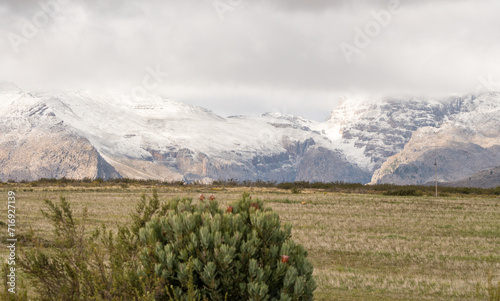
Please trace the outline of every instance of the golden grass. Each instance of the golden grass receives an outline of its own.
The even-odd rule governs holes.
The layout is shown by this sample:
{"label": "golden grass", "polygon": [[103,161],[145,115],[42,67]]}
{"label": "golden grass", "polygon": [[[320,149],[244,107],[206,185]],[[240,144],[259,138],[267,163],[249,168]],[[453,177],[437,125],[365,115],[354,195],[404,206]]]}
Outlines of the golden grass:
{"label": "golden grass", "polygon": [[[306,247],[315,269],[314,275],[318,286],[315,296],[320,300],[487,300],[488,276],[492,275],[494,282],[500,280],[500,198],[474,197],[456,198],[402,197],[329,193],[311,190],[296,194],[271,188],[249,188],[252,197],[266,200],[267,205],[280,214],[282,221],[293,224],[293,239]],[[95,226],[103,223],[112,228],[126,221],[143,191],[151,193],[153,187],[131,187],[127,189],[96,189],[46,188],[22,189],[17,192],[18,219],[17,230],[26,233],[30,226],[36,231],[38,236],[51,236],[51,229],[40,213],[45,198],[57,201],[60,195],[64,195],[78,214],[87,206],[91,224]],[[209,194],[214,193],[222,206],[239,198],[244,188],[194,188],[172,187],[159,190],[160,198],[164,200],[177,196],[198,197],[199,193]],[[5,248],[1,248],[1,254],[5,256]],[[6,237],[2,234],[2,244]],[[1,194],[6,196],[6,189]]]}

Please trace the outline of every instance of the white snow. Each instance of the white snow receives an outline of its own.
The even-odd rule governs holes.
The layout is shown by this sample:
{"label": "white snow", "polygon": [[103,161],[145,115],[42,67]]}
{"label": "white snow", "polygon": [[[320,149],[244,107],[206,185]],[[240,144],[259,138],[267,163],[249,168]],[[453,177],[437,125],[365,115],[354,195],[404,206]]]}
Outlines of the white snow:
{"label": "white snow", "polygon": [[[94,94],[88,92],[26,93],[9,84],[0,84],[0,113],[5,122],[7,115],[10,123],[29,124],[33,128],[37,126],[30,114],[43,116],[43,122],[62,123],[69,129],[86,138],[105,156],[118,158],[145,159],[151,158],[150,150],[163,153],[184,148],[234,162],[252,159],[255,155],[280,153],[284,151],[283,141],[303,141],[312,137],[318,146],[341,151],[349,161],[366,170],[373,170],[376,166],[372,159],[383,151],[398,152],[402,150],[387,142],[387,138],[403,141],[401,125],[409,126],[421,123],[434,123],[436,127],[447,122],[454,122],[463,126],[479,130],[485,135],[491,135],[491,129],[499,131],[499,93],[486,93],[477,98],[465,97],[459,113],[452,116],[445,116],[440,122],[434,122],[436,109],[441,109],[454,100],[436,100],[423,98],[352,100],[346,100],[332,112],[330,119],[321,123],[294,116],[277,113],[266,113],[259,117],[239,116],[224,118],[206,109],[157,96],[149,96],[139,100],[126,96]],[[366,151],[368,143],[375,150]],[[475,125],[492,123],[481,127]],[[355,135],[349,138],[345,133]],[[372,126],[374,131],[369,131]]]}
{"label": "white snow", "polygon": [[15,113],[17,117],[29,116],[30,112],[41,106],[45,106],[42,114],[52,113],[56,121],[63,121],[67,127],[81,136],[85,137],[102,153],[108,156],[146,159],[152,157],[149,151],[166,152],[183,148],[230,160],[249,160],[257,154],[266,154],[284,152],[283,139],[294,141],[303,141],[311,137],[318,144],[331,149],[336,147],[319,134],[311,131],[320,126],[316,123],[299,117],[272,113],[257,117],[223,118],[203,108],[190,105],[156,96],[152,96],[138,101],[126,96],[104,95],[94,95],[88,92],[73,92],[71,93],[37,93],[32,96],[25,94],[16,94],[0,95],[1,106],[0,110],[11,116]]}

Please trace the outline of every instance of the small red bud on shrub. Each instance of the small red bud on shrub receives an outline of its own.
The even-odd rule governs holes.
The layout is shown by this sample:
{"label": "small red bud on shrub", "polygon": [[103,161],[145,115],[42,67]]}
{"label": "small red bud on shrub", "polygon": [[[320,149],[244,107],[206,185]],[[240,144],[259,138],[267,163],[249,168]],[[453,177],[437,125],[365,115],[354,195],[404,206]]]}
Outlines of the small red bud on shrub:
{"label": "small red bud on shrub", "polygon": [[256,210],[260,209],[259,205],[257,204],[259,203],[253,203],[249,206],[255,208]]}

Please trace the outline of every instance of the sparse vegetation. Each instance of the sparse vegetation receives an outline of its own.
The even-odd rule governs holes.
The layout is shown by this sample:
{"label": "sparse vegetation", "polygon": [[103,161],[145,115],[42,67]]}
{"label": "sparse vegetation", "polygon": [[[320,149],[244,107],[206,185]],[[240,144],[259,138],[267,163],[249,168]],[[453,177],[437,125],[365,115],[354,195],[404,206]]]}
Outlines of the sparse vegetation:
{"label": "sparse vegetation", "polygon": [[147,205],[144,195],[135,212],[132,216],[133,222],[129,225],[118,227],[116,238],[106,227],[87,229],[89,225],[87,207],[84,207],[81,220],[77,221],[69,202],[63,197],[59,198],[61,203],[57,204],[45,199],[45,204],[48,211],[42,211],[42,215],[48,220],[53,229],[53,240],[44,241],[35,234],[31,238],[32,247],[21,256],[20,265],[24,273],[32,285],[34,295],[41,300],[154,300],[149,293],[150,282],[141,280],[136,271],[139,265],[136,259],[138,251],[137,238],[139,228],[152,217],[153,213],[157,210],[158,199],[155,193]]}
{"label": "sparse vegetation", "polygon": [[493,277],[490,273],[488,280],[488,285],[487,289],[488,295],[488,301],[500,301],[500,281],[495,281],[494,282]]}
{"label": "sparse vegetation", "polygon": [[400,189],[392,190],[387,191],[383,193],[383,195],[394,196],[422,196],[424,195],[422,191],[414,189],[408,188],[409,189],[401,188]]}
{"label": "sparse vegetation", "polygon": [[[123,189],[134,189],[134,187],[160,187],[211,188],[274,188],[284,190],[288,190],[294,193],[301,192],[307,189],[346,193],[365,194],[380,194],[391,195],[391,193],[415,193],[430,196],[436,195],[434,186],[429,186],[409,185],[403,186],[387,184],[371,185],[365,185],[358,183],[330,182],[332,183],[302,181],[277,183],[276,181],[264,181],[260,180],[254,181],[239,181],[235,179],[221,180],[214,181],[212,185],[205,185],[198,182],[187,183],[180,181],[166,182],[155,180],[143,180],[129,179],[125,178],[104,180],[100,179],[92,179],[74,180],[63,178],[61,179],[42,179],[32,182],[16,182],[12,180],[5,182],[0,182],[0,188],[13,187],[28,189],[35,187],[41,187],[43,188],[54,187],[68,188],[73,190],[82,189],[87,190],[97,188],[102,188],[118,190]],[[441,196],[480,195],[500,195],[500,187],[487,189],[480,188],[440,186],[438,190]]]}

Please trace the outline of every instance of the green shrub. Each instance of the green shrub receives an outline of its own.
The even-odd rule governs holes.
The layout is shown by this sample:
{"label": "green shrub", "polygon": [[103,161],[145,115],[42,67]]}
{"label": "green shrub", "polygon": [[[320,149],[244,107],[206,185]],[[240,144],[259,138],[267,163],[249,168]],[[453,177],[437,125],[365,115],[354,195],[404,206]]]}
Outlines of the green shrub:
{"label": "green shrub", "polygon": [[307,251],[301,246],[291,241],[291,229],[289,225],[281,226],[278,214],[263,206],[260,200],[252,200],[246,193],[241,200],[231,205],[225,210],[220,209],[216,201],[204,202],[194,205],[190,199],[174,200],[167,204],[162,215],[154,218],[141,229],[139,237],[144,246],[140,256],[142,265],[141,277],[152,275],[161,280],[164,285],[157,293],[161,300],[170,296],[177,300],[188,300],[188,292],[197,299],[220,300],[312,300],[315,283],[312,277],[313,267],[307,260]]}
{"label": "green shrub", "polygon": [[252,200],[246,193],[241,200],[224,209],[220,209],[216,201],[193,203],[191,199],[174,199],[162,205],[155,190],[152,197],[142,196],[128,225],[119,227],[117,232],[108,230],[104,227],[91,231],[86,228],[87,213],[85,209],[81,221],[74,218],[70,205],[63,197],[58,205],[46,199],[47,211],[42,213],[53,225],[55,237],[53,241],[41,241],[32,233],[32,248],[23,253],[20,262],[23,271],[29,278],[39,300],[312,300],[315,284],[312,278],[313,267],[307,260],[307,250],[291,241],[291,229],[289,225],[281,226],[278,215],[267,208],[258,200]]}
{"label": "green shrub", "polygon": [[[40,300],[154,300],[149,293],[150,288],[153,284],[142,281],[137,274],[138,265],[137,254],[138,250],[137,239],[138,229],[146,223],[159,208],[158,194],[154,193],[147,203],[144,194],[135,212],[132,216],[133,221],[130,226],[119,227],[116,237],[104,227],[90,232],[86,229],[87,211],[83,211],[83,220],[79,223],[75,220],[69,204],[62,196],[58,205],[48,200],[44,200],[48,209],[43,215],[50,220],[54,230],[55,240],[49,243],[43,242],[34,235],[32,240],[33,248],[23,253],[20,262],[22,269],[31,281],[32,287]],[[52,248],[46,250],[47,243]]]}
{"label": "green shrub", "polygon": [[384,195],[395,196],[423,196],[423,192],[420,190],[418,190],[410,188],[399,188],[401,189],[391,190],[387,191],[383,193]]}
{"label": "green shrub", "polygon": [[494,194],[496,195],[500,195],[500,186],[496,187],[494,190]]}

